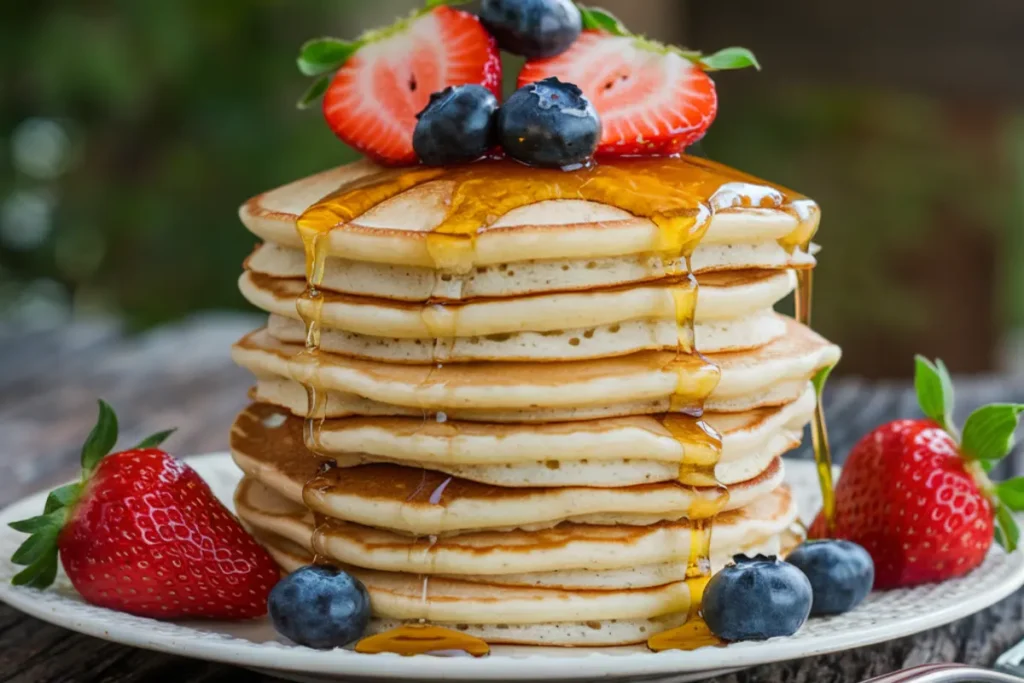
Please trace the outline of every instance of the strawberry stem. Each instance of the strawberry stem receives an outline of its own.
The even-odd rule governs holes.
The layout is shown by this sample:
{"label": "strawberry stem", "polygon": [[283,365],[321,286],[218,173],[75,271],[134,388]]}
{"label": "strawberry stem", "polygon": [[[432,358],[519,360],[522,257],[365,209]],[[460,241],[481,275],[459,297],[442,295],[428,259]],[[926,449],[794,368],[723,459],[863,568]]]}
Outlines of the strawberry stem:
{"label": "strawberry stem", "polygon": [[952,412],[954,395],[952,381],[944,363],[937,359],[934,363],[919,355],[915,359],[915,388],[921,410],[927,417],[940,425],[959,445],[960,457],[965,461],[964,466],[995,510],[995,540],[1010,553],[1017,547],[1020,532],[1012,512],[1024,509],[1024,479],[1020,477],[996,484],[989,478],[988,473],[998,461],[1007,455],[1013,446],[1020,415],[1024,412],[1024,404],[992,404],[978,408],[968,416],[964,426],[962,437],[953,420]]}
{"label": "strawberry stem", "polygon": [[937,360],[933,363],[919,354],[915,359],[915,376],[914,381],[919,405],[925,416],[936,422],[959,443],[960,435],[953,421],[952,413],[954,402],[953,385],[949,374],[942,360]]}
{"label": "strawberry stem", "polygon": [[996,509],[996,517],[995,540],[1008,552],[1013,552],[1017,547],[1020,535],[1020,531],[1015,519],[1009,509],[1006,505],[999,504]]}
{"label": "strawberry stem", "polygon": [[131,449],[134,450],[138,450],[151,448],[155,448],[162,444],[166,439],[176,431],[176,428],[170,429],[158,432],[147,437],[142,440]]}
{"label": "strawberry stem", "polygon": [[[98,400],[99,412],[97,421],[83,444],[81,459],[82,474],[80,480],[59,487],[49,493],[45,502],[43,514],[8,524],[12,529],[30,535],[12,555],[11,562],[27,566],[12,578],[12,584],[43,589],[52,584],[56,577],[58,557],[58,538],[63,527],[72,514],[86,484],[103,458],[107,456],[115,446],[118,436],[118,421],[114,411],[104,400]],[[175,430],[171,429],[156,433],[144,439],[136,448],[153,448],[162,443]]]}
{"label": "strawberry stem", "polygon": [[81,452],[81,465],[84,479],[88,477],[102,458],[109,453],[116,443],[118,435],[118,421],[112,408],[104,400],[99,400],[99,416],[97,422],[86,439]]}
{"label": "strawberry stem", "polygon": [[1024,410],[1024,405],[1018,404],[997,403],[981,407],[970,414],[965,422],[961,447],[964,457],[974,460],[996,461],[1006,456],[1014,446],[1014,435],[1019,422],[1019,416]]}
{"label": "strawberry stem", "polygon": [[581,15],[583,29],[600,31],[616,36],[636,37],[635,44],[638,48],[660,53],[673,53],[688,60],[705,71],[731,70],[752,67],[760,71],[761,66],[751,51],[741,47],[731,47],[725,48],[711,55],[705,55],[701,52],[664,44],[630,32],[617,17],[603,9],[578,5]]}
{"label": "strawberry stem", "polygon": [[632,35],[625,27],[618,18],[611,13],[601,8],[589,7],[577,4],[581,14],[582,24],[582,28],[586,30],[596,30],[603,31],[612,35],[621,36],[628,36]]}

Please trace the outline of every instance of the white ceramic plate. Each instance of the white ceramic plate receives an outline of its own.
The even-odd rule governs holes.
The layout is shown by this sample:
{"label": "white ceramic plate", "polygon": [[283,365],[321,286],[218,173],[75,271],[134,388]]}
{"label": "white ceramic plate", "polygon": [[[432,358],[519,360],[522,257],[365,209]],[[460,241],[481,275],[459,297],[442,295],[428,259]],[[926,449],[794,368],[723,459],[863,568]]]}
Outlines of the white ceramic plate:
{"label": "white ceramic plate", "polygon": [[[37,618],[85,634],[133,646],[264,670],[298,681],[329,681],[344,677],[345,681],[526,680],[566,681],[579,680],[658,680],[676,683],[704,678],[728,670],[844,650],[900,637],[953,621],[993,604],[1024,584],[1024,552],[1008,554],[994,548],[982,566],[963,579],[911,589],[872,594],[856,611],[836,617],[811,619],[796,636],[685,652],[652,653],[641,647],[573,649],[497,646],[488,658],[375,655],[361,655],[346,650],[318,651],[289,644],[280,639],[266,620],[244,623],[200,622],[167,623],[130,616],[83,603],[62,574],[48,591],[11,587],[10,579],[18,569],[8,560],[24,536],[6,527],[8,522],[41,513],[46,493],[38,493],[0,511],[0,600]],[[240,475],[227,454],[213,454],[188,459],[227,505]],[[794,490],[805,517],[819,507],[818,489],[812,462],[789,461],[786,478]]]}

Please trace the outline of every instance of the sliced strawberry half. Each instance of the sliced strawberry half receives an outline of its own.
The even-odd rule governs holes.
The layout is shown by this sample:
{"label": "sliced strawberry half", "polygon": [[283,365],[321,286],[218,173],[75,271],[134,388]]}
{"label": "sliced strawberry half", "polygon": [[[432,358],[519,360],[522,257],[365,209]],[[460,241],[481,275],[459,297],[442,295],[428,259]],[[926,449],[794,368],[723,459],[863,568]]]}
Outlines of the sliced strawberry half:
{"label": "sliced strawberry half", "polygon": [[603,133],[596,154],[610,156],[675,154],[702,138],[717,114],[717,90],[705,71],[759,66],[753,55],[743,48],[728,48],[708,56],[657,43],[631,34],[611,15],[593,8],[584,10],[584,31],[571,48],[556,57],[526,62],[518,78],[518,87],[553,76],[580,87],[596,109],[601,119]]}
{"label": "sliced strawberry half", "polygon": [[697,65],[675,52],[632,36],[618,36],[596,31],[585,31],[571,48],[557,57],[527,62],[518,78],[518,87],[552,76],[579,86],[597,110],[602,122],[602,135],[596,154],[601,155],[641,155],[677,153],[702,138],[717,113],[717,98],[714,83]]}
{"label": "sliced strawberry half", "polygon": [[352,42],[324,39],[310,41],[303,48],[299,58],[299,68],[307,75],[316,75],[338,68],[333,77],[324,76],[315,82],[300,105],[307,104],[323,93],[323,111],[329,126],[340,139],[375,160],[391,164],[416,163],[412,140],[417,114],[427,105],[431,94],[452,85],[480,84],[500,98],[501,66],[497,44],[474,15],[445,6],[439,6],[400,21],[388,28],[371,32]]}

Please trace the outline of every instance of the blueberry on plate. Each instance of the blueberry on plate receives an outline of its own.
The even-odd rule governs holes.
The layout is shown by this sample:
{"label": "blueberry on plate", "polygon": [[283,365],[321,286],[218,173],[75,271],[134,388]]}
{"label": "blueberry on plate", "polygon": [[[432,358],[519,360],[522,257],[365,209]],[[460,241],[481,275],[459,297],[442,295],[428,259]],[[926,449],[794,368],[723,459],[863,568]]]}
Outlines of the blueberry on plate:
{"label": "blueberry on plate", "polygon": [[436,166],[472,161],[481,157],[496,145],[496,114],[498,110],[498,102],[494,94],[485,87],[473,84],[446,87],[443,91],[432,93],[426,107],[418,113],[412,141],[414,151],[423,163]]}
{"label": "blueberry on plate", "polygon": [[593,155],[601,136],[601,123],[593,106],[576,85],[559,81],[555,76],[521,87],[508,98],[499,110],[498,119],[499,138],[506,154],[512,158],[529,165],[571,169],[582,165]]}
{"label": "blueberry on plate", "polygon": [[813,592],[812,615],[829,615],[843,613],[856,607],[869,593],[874,581],[874,566],[872,558],[862,546],[846,540],[814,540],[805,542],[788,554],[787,561],[802,571],[809,579]]}
{"label": "blueberry on plate", "polygon": [[495,39],[501,49],[531,59],[552,57],[566,51],[580,34],[582,27],[582,18],[579,10],[571,0],[483,0],[479,14],[480,20]]}
{"label": "blueberry on plate", "polygon": [[734,564],[725,567],[711,578],[704,592],[702,614],[710,630],[718,637],[728,641],[761,640],[778,636],[788,636],[796,633],[809,617],[812,601],[812,589],[807,577],[797,568],[776,558],[758,554],[753,558],[740,554],[733,557]]}
{"label": "blueberry on plate", "polygon": [[370,599],[365,586],[357,579],[337,568],[319,565],[309,565],[301,568],[281,580],[271,591],[268,601],[269,614],[275,630],[297,644],[319,649],[329,649],[346,645],[360,638],[363,634],[370,618]]}

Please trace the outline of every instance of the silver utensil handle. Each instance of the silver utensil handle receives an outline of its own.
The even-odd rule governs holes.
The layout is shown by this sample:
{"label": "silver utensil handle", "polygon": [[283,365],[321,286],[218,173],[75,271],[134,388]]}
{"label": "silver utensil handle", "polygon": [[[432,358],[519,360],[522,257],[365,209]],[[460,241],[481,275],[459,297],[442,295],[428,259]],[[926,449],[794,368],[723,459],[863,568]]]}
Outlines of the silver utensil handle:
{"label": "silver utensil handle", "polygon": [[1012,647],[999,656],[995,663],[994,668],[1005,673],[1024,678],[1024,640],[1017,643]]}
{"label": "silver utensil handle", "polygon": [[945,663],[938,664],[928,664],[889,673],[863,682],[864,683],[950,683],[954,682],[975,683],[1021,683],[1023,679],[1003,673],[991,670],[959,664]]}

